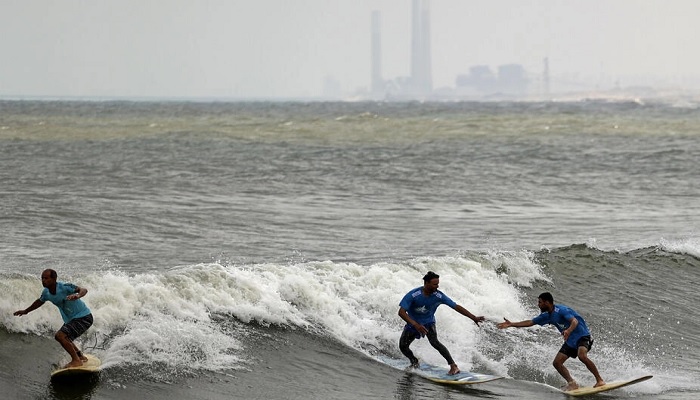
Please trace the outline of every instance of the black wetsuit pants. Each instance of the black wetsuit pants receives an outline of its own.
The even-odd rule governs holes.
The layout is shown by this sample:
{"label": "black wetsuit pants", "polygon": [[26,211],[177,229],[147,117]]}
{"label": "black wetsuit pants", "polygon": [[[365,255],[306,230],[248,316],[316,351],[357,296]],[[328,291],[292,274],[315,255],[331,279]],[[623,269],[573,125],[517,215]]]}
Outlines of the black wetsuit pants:
{"label": "black wetsuit pants", "polygon": [[[410,329],[404,329],[399,341],[399,347],[401,352],[409,359],[412,364],[418,364],[418,360],[410,349],[410,345],[416,338],[416,332]],[[426,335],[431,345],[445,358],[449,365],[455,364],[447,348],[438,340],[437,336],[436,325],[434,324],[427,327],[428,333]]]}

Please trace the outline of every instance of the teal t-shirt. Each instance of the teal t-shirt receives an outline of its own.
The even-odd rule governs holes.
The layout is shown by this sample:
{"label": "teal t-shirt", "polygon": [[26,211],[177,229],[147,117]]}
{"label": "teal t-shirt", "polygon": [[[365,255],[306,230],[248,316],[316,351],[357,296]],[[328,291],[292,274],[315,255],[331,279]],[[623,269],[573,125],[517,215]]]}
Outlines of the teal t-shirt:
{"label": "teal t-shirt", "polygon": [[66,297],[77,292],[77,286],[71,283],[56,282],[56,294],[51,294],[48,288],[44,288],[41,294],[40,300],[44,302],[49,301],[58,307],[64,323],[66,323],[76,318],[81,318],[92,313],[81,299],[71,300],[67,300]]}

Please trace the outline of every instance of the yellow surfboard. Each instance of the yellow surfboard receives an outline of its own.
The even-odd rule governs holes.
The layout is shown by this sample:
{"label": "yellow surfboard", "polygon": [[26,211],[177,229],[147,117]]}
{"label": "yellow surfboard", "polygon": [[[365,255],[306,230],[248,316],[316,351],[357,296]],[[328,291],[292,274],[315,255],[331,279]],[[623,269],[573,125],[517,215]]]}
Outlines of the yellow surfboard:
{"label": "yellow surfboard", "polygon": [[51,372],[51,379],[54,379],[68,377],[72,377],[83,374],[93,374],[99,372],[101,364],[101,362],[96,356],[89,354],[85,354],[85,357],[87,357],[88,361],[83,363],[83,365],[78,367],[59,368]]}
{"label": "yellow surfboard", "polygon": [[577,389],[568,391],[561,391],[570,396],[578,397],[603,392],[620,388],[630,385],[642,382],[652,378],[652,375],[649,375],[630,380],[611,382],[599,387],[581,387]]}

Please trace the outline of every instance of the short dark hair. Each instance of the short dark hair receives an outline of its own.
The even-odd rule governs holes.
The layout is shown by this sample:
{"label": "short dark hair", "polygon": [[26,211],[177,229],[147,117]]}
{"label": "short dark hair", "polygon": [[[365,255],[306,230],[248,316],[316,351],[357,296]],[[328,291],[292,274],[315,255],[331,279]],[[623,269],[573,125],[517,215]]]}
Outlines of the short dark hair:
{"label": "short dark hair", "polygon": [[43,272],[49,272],[50,277],[53,279],[57,279],[57,272],[55,270],[51,269],[47,269]]}
{"label": "short dark hair", "polygon": [[432,271],[428,271],[424,277],[423,278],[424,282],[426,282],[426,283],[432,280],[432,279],[439,278],[439,275],[435,273]]}
{"label": "short dark hair", "polygon": [[554,304],[554,300],[552,294],[548,292],[544,292],[539,295],[538,298],[544,301],[550,302],[550,303]]}

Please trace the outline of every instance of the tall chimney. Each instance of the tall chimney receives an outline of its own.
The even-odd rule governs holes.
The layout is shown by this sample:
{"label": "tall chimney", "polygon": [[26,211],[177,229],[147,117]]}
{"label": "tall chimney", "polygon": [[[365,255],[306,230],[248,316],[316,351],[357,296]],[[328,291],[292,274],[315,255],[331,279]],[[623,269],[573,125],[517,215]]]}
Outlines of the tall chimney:
{"label": "tall chimney", "polygon": [[381,12],[374,10],[371,15],[371,94],[381,94],[384,90],[384,84],[382,76],[381,53]]}
{"label": "tall chimney", "polygon": [[414,90],[421,94],[429,94],[432,90],[431,52],[430,45],[430,16],[428,0],[413,0],[412,5],[412,37],[411,60],[411,82]]}

